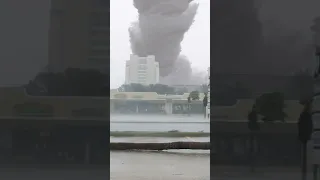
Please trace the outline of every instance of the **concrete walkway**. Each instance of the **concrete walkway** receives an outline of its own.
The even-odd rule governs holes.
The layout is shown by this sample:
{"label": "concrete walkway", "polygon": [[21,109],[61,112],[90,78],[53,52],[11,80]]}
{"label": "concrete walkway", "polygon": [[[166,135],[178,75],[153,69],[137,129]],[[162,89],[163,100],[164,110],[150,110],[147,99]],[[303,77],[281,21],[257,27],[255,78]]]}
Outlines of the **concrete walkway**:
{"label": "concrete walkway", "polygon": [[210,180],[210,156],[202,154],[183,154],[175,153],[153,152],[110,152],[111,161],[110,159],[111,172],[110,179],[113,180],[123,180],[127,179],[134,180],[164,180],[162,179],[171,180]]}

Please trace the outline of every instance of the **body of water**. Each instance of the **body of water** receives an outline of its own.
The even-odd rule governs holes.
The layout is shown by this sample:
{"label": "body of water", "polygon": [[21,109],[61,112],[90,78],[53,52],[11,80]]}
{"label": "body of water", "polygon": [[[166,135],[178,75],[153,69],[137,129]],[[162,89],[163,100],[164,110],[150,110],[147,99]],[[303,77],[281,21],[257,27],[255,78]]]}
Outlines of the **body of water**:
{"label": "body of water", "polygon": [[166,132],[174,130],[181,132],[210,132],[210,120],[206,119],[202,116],[198,115],[189,115],[191,116],[183,115],[111,115],[110,131],[148,131],[148,132],[152,131],[157,132]]}

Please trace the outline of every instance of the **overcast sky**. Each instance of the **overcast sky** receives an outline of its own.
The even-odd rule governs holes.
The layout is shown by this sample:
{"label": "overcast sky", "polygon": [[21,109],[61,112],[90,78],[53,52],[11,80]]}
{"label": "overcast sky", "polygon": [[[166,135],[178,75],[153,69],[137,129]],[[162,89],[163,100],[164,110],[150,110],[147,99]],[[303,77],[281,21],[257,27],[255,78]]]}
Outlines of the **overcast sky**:
{"label": "overcast sky", "polygon": [[[111,3],[110,13],[111,19],[110,25],[111,43],[110,41],[111,47],[110,82],[111,88],[116,88],[123,84],[125,79],[125,61],[129,60],[131,52],[129,40],[128,28],[130,25],[130,23],[137,19],[137,12],[133,5],[133,0],[112,0]],[[185,37],[182,43],[182,54],[186,55],[190,60],[192,62],[192,66],[196,69],[205,71],[210,65],[210,0],[196,0],[200,5],[194,23],[190,29],[185,35]]]}

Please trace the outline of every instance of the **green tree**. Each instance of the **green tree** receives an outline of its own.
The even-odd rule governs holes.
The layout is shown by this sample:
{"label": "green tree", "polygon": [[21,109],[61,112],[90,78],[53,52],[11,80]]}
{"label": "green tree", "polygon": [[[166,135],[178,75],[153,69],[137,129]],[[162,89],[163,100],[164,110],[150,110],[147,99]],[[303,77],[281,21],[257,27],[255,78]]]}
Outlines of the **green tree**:
{"label": "green tree", "polygon": [[[33,88],[32,95],[37,95],[58,96],[109,96],[109,84],[106,84],[108,76],[96,70],[90,69],[85,69],[69,68],[63,73],[54,73],[50,72],[42,73],[38,74],[33,81],[31,81]],[[34,87],[36,85],[40,89],[45,91],[45,94],[37,92]],[[27,85],[27,89],[31,85]]]}
{"label": "green tree", "polygon": [[200,99],[200,95],[199,91],[192,91],[189,95],[189,96],[191,99],[192,100],[199,100]]}
{"label": "green tree", "polygon": [[199,91],[192,91],[189,95],[187,99],[188,103],[188,113],[190,116],[190,112],[192,107],[191,103],[192,105],[192,101],[199,100],[200,100],[200,95]]}
{"label": "green tree", "polygon": [[151,92],[157,92],[159,94],[175,94],[175,90],[174,88],[167,85],[161,84],[156,84],[154,85],[150,85],[149,87]]}

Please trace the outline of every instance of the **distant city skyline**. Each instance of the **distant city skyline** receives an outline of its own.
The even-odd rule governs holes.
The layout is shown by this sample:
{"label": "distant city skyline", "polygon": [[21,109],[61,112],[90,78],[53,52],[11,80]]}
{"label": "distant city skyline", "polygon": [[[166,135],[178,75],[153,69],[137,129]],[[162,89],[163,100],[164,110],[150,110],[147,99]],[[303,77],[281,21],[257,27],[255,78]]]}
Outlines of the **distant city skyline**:
{"label": "distant city skyline", "polygon": [[[125,62],[130,59],[130,54],[132,54],[130,47],[128,29],[133,21],[137,18],[137,12],[133,5],[133,0],[126,0],[124,1],[111,1],[110,15],[111,17],[110,32],[111,36],[110,61],[110,88],[117,88],[125,82]],[[185,37],[182,43],[182,50],[181,54],[185,55],[189,58],[192,63],[192,66],[195,71],[201,71],[206,72],[208,67],[210,66],[210,0],[196,0],[200,5],[194,23],[190,29],[185,35]],[[123,11],[119,11],[120,8]]]}

